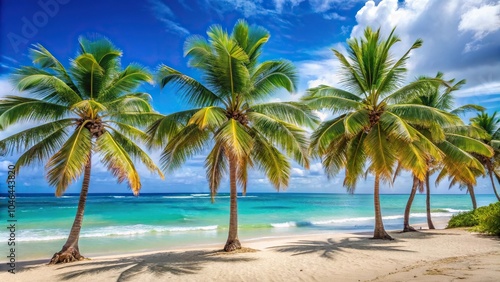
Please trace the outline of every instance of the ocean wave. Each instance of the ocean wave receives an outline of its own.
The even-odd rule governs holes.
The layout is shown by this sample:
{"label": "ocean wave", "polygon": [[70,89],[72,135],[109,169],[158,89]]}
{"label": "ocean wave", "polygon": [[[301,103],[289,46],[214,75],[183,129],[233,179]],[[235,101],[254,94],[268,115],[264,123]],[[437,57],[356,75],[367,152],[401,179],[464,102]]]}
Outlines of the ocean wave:
{"label": "ocean wave", "polygon": [[271,226],[277,228],[295,227],[297,227],[297,222],[291,221],[287,222],[279,223],[271,223]]}
{"label": "ocean wave", "polygon": [[467,212],[471,210],[463,210],[448,208],[440,208],[438,209],[437,210],[437,211],[442,212],[456,213],[463,212]]}
{"label": "ocean wave", "polygon": [[[113,226],[83,230],[79,238],[93,238],[102,237],[125,236],[138,236],[151,233],[152,234],[158,233],[177,232],[208,231],[214,231],[218,229],[218,225],[204,226],[192,226],[188,227],[174,226],[173,227],[144,225],[139,224],[137,225],[117,226]],[[68,235],[53,235],[54,233],[67,234],[67,230],[63,231],[58,229],[58,230],[33,229],[33,230],[21,231],[18,237],[20,241],[48,241],[66,239]]]}
{"label": "ocean wave", "polygon": [[187,199],[194,198],[194,196],[164,196],[161,198],[172,199]]}
{"label": "ocean wave", "polygon": [[[271,223],[271,226],[275,228],[303,227],[306,226],[330,225],[339,224],[347,224],[351,223],[356,225],[362,222],[368,223],[374,221],[374,217],[357,217],[353,218],[328,219],[324,220],[304,221],[292,221],[277,223]],[[393,215],[389,216],[382,216],[383,220],[400,220],[404,218],[404,215]],[[426,213],[411,213],[409,218],[424,218],[427,216]],[[450,213],[430,213],[434,217],[450,217]]]}
{"label": "ocean wave", "polygon": [[190,194],[191,196],[196,197],[207,197],[211,195],[209,194]]}

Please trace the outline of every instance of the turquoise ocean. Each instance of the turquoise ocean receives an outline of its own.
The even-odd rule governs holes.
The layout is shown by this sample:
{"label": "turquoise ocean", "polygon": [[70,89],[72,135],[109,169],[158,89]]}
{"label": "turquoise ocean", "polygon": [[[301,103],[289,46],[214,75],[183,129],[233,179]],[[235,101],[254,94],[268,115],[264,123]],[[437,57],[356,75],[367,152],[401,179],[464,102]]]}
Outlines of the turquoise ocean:
{"label": "turquoise ocean", "polygon": [[[142,194],[137,197],[126,194],[90,194],[87,201],[83,226],[80,238],[80,250],[84,256],[108,255],[149,251],[164,251],[209,244],[221,249],[227,236],[229,216],[229,194],[219,194],[215,199],[215,203],[211,203],[209,194]],[[373,195],[361,194],[317,194],[263,193],[238,196],[239,220],[239,237],[243,242],[258,239],[296,234],[329,233],[343,233],[372,231],[374,226]],[[36,259],[49,259],[55,251],[59,251],[68,235],[74,218],[79,195],[67,195],[57,198],[50,194],[18,194],[16,200],[16,251],[17,261]],[[448,218],[457,212],[471,210],[471,203],[469,195],[452,195],[436,194],[431,197],[433,218]],[[402,228],[404,208],[409,195],[392,195],[381,195],[382,212],[386,229],[393,230]],[[425,223],[425,195],[417,195],[411,213],[411,223]],[[4,194],[0,199],[0,220],[7,226],[7,199]],[[477,195],[478,206],[484,206],[496,201],[495,195]],[[0,237],[5,239],[0,248],[1,253],[7,253],[7,239],[9,235],[6,228],[1,228]]]}

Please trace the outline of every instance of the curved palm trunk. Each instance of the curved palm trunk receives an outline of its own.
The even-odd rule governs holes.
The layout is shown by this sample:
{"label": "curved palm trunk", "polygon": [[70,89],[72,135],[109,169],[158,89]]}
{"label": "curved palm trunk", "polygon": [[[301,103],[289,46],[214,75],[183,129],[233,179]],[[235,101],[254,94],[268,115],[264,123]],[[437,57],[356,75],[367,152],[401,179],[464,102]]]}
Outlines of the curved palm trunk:
{"label": "curved palm trunk", "polygon": [[498,200],[499,202],[500,200],[500,196],[497,191],[496,188],[494,181],[493,174],[490,168],[489,171],[488,169],[490,179],[492,184],[493,190]]}
{"label": "curved palm trunk", "polygon": [[375,178],[374,191],[374,197],[375,219],[375,226],[373,239],[382,239],[393,240],[393,238],[385,231],[382,218],[381,211],[379,192],[380,184],[380,178],[379,174],[376,174]]}
{"label": "curved palm trunk", "polygon": [[467,184],[467,188],[470,195],[473,207],[473,211],[474,210],[477,208],[477,204],[475,196],[474,188],[473,186],[469,184],[468,186]]}
{"label": "curved palm trunk", "polygon": [[411,192],[405,209],[404,218],[404,225],[403,232],[417,231],[412,227],[411,227],[409,223],[411,207],[414,200],[419,182],[418,179],[414,175],[413,180],[413,184]]}
{"label": "curved palm trunk", "polygon": [[80,253],[78,244],[80,232],[82,226],[85,206],[88,193],[91,171],[91,158],[90,155],[88,161],[85,167],[83,183],[82,184],[82,188],[80,193],[79,202],[75,218],[68,238],[61,251],[54,254],[49,264],[65,263],[74,261],[83,260],[84,258]]}
{"label": "curved palm trunk", "polygon": [[428,228],[431,229],[435,229],[435,228],[432,221],[431,215],[430,196],[430,188],[429,173],[427,172],[425,177],[426,193],[426,208],[427,218]]}
{"label": "curved palm trunk", "polygon": [[230,210],[229,231],[228,238],[226,243],[224,247],[224,251],[229,252],[233,251],[237,249],[241,249],[241,245],[238,238],[238,227],[237,196],[236,173],[237,167],[237,163],[233,156],[230,156],[229,164],[230,168]]}

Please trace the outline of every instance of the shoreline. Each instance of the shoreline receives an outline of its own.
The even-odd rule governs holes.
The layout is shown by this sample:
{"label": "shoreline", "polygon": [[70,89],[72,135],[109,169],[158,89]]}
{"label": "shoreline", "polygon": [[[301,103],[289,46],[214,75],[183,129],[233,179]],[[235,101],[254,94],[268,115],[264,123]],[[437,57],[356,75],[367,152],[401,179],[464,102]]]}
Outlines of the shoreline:
{"label": "shoreline", "polygon": [[[372,232],[350,233],[327,233],[291,235],[242,241],[243,251],[228,254],[221,252],[222,244],[213,244],[184,248],[127,254],[97,256],[80,262],[51,266],[45,265],[49,260],[39,260],[18,262],[15,277],[10,276],[5,266],[1,265],[0,280],[15,278],[15,281],[32,281],[34,276],[39,281],[56,281],[60,280],[81,281],[162,281],[166,280],[183,281],[312,281],[331,281],[337,279],[344,281],[449,281],[461,279],[468,281],[493,281],[500,276],[500,238],[471,233],[463,229],[419,229],[419,232],[400,233],[399,231],[390,231],[395,241],[370,240]],[[447,222],[435,220],[436,227],[443,228]]]}

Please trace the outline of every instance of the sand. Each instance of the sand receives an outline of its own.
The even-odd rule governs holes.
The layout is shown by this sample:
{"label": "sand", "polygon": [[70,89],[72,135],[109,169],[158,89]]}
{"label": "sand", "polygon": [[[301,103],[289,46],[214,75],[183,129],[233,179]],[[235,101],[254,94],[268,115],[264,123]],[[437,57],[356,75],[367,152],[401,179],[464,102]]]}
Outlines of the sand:
{"label": "sand", "polygon": [[80,262],[51,266],[45,265],[46,261],[33,261],[17,263],[17,274],[9,274],[4,265],[1,266],[0,281],[195,281],[399,281],[500,281],[500,238],[471,233],[463,229],[439,229],[407,233],[391,232],[394,241],[371,240],[369,234],[321,234],[275,238],[255,241],[243,241],[245,251],[229,254],[223,253],[211,247],[130,255],[99,257]]}

